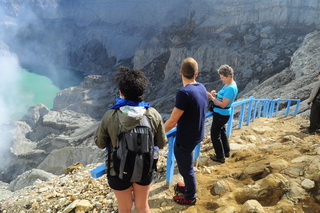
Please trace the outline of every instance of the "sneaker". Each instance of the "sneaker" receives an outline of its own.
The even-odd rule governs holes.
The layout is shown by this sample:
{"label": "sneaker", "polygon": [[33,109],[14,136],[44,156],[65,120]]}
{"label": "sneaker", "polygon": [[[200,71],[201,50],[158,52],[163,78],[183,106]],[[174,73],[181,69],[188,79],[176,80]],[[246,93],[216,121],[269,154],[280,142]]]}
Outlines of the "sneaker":
{"label": "sneaker", "polygon": [[195,205],[196,203],[196,198],[194,199],[187,199],[183,196],[179,196],[177,195],[173,197],[173,199],[177,204],[184,205]]}
{"label": "sneaker", "polygon": [[182,193],[186,192],[185,191],[185,185],[183,183],[179,182],[175,185],[174,189],[175,193],[175,194]]}
{"label": "sneaker", "polygon": [[211,160],[221,163],[225,163],[225,158],[217,158],[216,155],[214,155],[210,157]]}

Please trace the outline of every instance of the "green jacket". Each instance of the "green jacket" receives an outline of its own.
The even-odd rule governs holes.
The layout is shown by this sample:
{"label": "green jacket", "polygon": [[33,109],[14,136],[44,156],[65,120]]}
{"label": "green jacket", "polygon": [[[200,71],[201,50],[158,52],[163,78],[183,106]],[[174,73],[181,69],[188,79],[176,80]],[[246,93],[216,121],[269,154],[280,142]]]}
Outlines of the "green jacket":
{"label": "green jacket", "polygon": [[147,109],[140,107],[132,107],[126,106],[119,109],[112,109],[107,111],[101,121],[97,129],[94,134],[94,139],[95,143],[98,147],[102,149],[108,146],[109,143],[111,142],[113,148],[117,145],[117,139],[120,132],[128,132],[139,124],[144,114],[146,115],[149,120],[154,136],[154,144],[160,148],[160,149],[164,147],[167,141],[167,139],[164,128],[163,124],[163,120],[161,116],[155,109],[151,107]]}
{"label": "green jacket", "polygon": [[320,89],[320,81],[318,81],[315,85],[315,87],[313,88],[309,97],[307,100],[307,102],[308,104],[313,102],[315,99],[317,94]]}

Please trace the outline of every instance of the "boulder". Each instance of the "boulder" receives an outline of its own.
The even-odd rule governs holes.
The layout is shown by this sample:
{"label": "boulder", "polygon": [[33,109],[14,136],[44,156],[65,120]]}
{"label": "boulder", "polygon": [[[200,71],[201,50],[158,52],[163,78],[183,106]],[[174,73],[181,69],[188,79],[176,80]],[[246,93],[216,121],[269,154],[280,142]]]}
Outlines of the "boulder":
{"label": "boulder", "polygon": [[105,160],[104,155],[107,153],[103,150],[101,150],[96,147],[95,148],[89,147],[72,147],[68,146],[70,147],[66,147],[52,151],[38,166],[37,168],[51,173],[54,174],[59,175],[64,174],[66,169],[70,166],[79,162],[85,165],[92,163],[103,163]]}
{"label": "boulder", "polygon": [[27,186],[33,185],[34,182],[38,180],[44,181],[48,181],[56,176],[51,173],[49,173],[39,169],[32,169],[28,171],[27,171],[20,175],[14,180],[11,182],[10,183],[8,187],[9,190],[14,191],[21,189]]}
{"label": "boulder", "polygon": [[263,213],[265,212],[262,206],[258,201],[254,200],[250,200],[246,201],[243,205],[241,209],[241,213]]}

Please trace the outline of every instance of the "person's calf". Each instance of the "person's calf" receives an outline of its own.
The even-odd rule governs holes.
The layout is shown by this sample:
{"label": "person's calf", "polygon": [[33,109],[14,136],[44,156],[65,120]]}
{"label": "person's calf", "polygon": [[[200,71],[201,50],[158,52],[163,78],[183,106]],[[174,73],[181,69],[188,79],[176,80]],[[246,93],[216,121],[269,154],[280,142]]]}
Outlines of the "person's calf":
{"label": "person's calf", "polygon": [[146,204],[136,203],[136,202],[134,203],[135,209],[138,211],[136,212],[143,213],[150,213],[151,211],[148,203]]}

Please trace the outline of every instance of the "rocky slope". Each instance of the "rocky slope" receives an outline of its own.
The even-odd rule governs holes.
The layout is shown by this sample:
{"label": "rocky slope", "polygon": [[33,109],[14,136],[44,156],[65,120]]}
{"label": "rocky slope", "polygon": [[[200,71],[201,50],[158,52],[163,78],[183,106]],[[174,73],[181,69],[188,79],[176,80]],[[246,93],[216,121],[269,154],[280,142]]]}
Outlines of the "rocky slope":
{"label": "rocky slope", "polygon": [[[208,137],[202,143],[200,159],[196,165],[196,174],[198,186],[197,193],[198,197],[197,206],[181,206],[172,202],[173,187],[166,185],[164,173],[166,151],[161,152],[160,161],[161,173],[157,175],[156,181],[152,187],[149,201],[152,212],[214,212],[243,213],[247,212],[268,213],[286,213],[290,212],[301,213],[315,213],[320,212],[319,186],[320,182],[320,152],[319,135],[309,135],[301,132],[308,126],[308,120],[302,117],[292,117],[259,118],[247,126],[234,130],[230,138],[232,154],[225,164],[220,164],[212,161],[208,158],[213,153],[211,141]],[[98,164],[89,165],[85,167],[78,164],[66,169],[66,175],[50,177],[49,181],[37,180],[34,185],[18,190],[14,194],[2,189],[1,195],[8,195],[1,203],[0,210],[5,213],[19,212],[117,212],[117,204],[114,195],[110,190],[104,176],[94,180],[88,172]],[[30,173],[19,176],[17,183],[23,183],[23,180],[30,180]],[[181,180],[181,176],[175,171],[174,183]]]}
{"label": "rocky slope", "polygon": [[[8,183],[2,185],[6,195],[13,194],[6,189],[13,191],[34,183],[37,179],[45,181],[57,175],[63,174],[65,168],[78,162],[86,165],[104,161],[104,151],[94,146],[92,139],[93,132],[104,112],[113,104],[118,92],[113,80],[113,76],[118,66],[123,65],[133,66],[143,70],[149,78],[149,86],[145,99],[159,110],[165,120],[172,109],[176,92],[181,86],[181,80],[178,72],[181,59],[192,55],[199,62],[200,70],[199,81],[205,84],[208,90],[221,88],[221,83],[214,69],[226,62],[235,68],[235,77],[240,89],[239,100],[252,96],[259,98],[298,98],[305,101],[315,83],[315,76],[319,71],[320,64],[319,45],[319,2],[314,0],[300,1],[296,0],[279,2],[251,0],[239,1],[164,1],[119,1],[109,0],[77,1],[61,0],[39,1],[18,1],[10,0],[0,4],[0,47],[17,55],[22,65],[26,67],[45,67],[54,81],[59,81],[61,73],[57,72],[56,66],[68,67],[87,75],[82,83],[78,86],[68,88],[58,93],[54,103],[54,109],[50,110],[42,105],[33,106],[22,120],[10,122],[1,126],[1,130],[9,134],[12,142],[1,149],[0,180]],[[301,102],[299,114],[308,117],[306,102]],[[22,173],[31,180],[25,182],[15,178]]]}
{"label": "rocky slope", "polygon": [[[93,132],[98,124],[98,120],[109,106],[113,104],[116,96],[117,92],[112,80],[100,75],[91,75],[86,77],[80,86],[68,88],[58,93],[54,103],[56,111],[52,111],[41,105],[31,108],[22,121],[16,122],[3,126],[3,130],[9,132],[12,136],[12,143],[8,145],[2,153],[3,162],[1,166],[0,177],[2,181],[9,182],[13,180],[20,174],[34,168],[42,169],[48,172],[54,172],[54,174],[61,174],[64,168],[73,164],[79,161],[86,165],[91,163],[103,161],[103,151],[94,146],[92,139]],[[291,60],[290,66],[252,90],[241,97],[238,100],[248,97],[252,95],[257,98],[267,97],[272,98],[298,98],[303,101],[299,109],[299,114],[306,116],[310,114],[305,101],[316,81],[314,78],[318,70],[315,68],[319,67],[319,49],[318,45],[320,37],[319,31],[315,31],[306,36],[301,46],[294,54]],[[159,103],[157,107],[165,119],[167,116],[166,111],[171,109],[175,95],[175,91],[170,94],[163,95],[150,103],[152,104]],[[170,87],[166,87],[165,91],[169,91]],[[178,82],[177,87],[181,84]],[[83,110],[86,114],[81,113]],[[210,85],[206,86],[210,89]]]}

